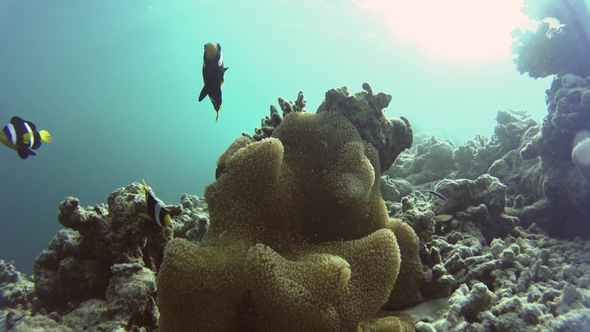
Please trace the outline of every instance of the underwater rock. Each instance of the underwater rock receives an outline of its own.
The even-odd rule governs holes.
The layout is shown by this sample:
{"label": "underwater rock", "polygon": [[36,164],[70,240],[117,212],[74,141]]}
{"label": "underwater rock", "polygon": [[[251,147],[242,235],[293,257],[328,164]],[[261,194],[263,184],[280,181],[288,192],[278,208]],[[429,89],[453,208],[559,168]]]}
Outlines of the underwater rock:
{"label": "underwater rock", "polygon": [[109,314],[114,321],[129,322],[133,322],[140,326],[156,326],[159,317],[159,313],[154,305],[156,296],[155,272],[145,267],[142,263],[136,262],[137,263],[116,264],[111,267],[112,274],[106,294],[107,306]]}
{"label": "underwater rock", "polygon": [[[549,238],[534,225],[527,230],[517,227],[506,239],[494,239],[489,246],[484,245],[483,235],[467,223],[459,229],[460,233],[453,232],[443,237],[435,235],[433,241],[421,251],[422,260],[429,268],[428,273],[433,276],[420,289],[427,299],[446,294],[437,290],[444,289],[445,283],[436,280],[456,280],[453,285],[454,293],[448,300],[448,309],[434,321],[424,319],[416,324],[416,331],[460,331],[468,327],[478,330],[559,330],[570,324],[566,330],[584,331],[590,321],[590,294],[586,289],[590,284],[590,277],[584,277],[590,270],[590,243],[578,239],[573,242]],[[571,265],[570,261],[578,262],[579,266]]]}
{"label": "underwater rock", "polygon": [[501,183],[497,178],[484,174],[474,181],[465,179],[457,180],[443,180],[438,183],[434,190],[444,195],[447,199],[443,201],[438,201],[433,204],[432,209],[436,214],[447,214],[452,215],[456,214],[458,219],[462,221],[470,221],[479,225],[486,239],[490,241],[494,238],[501,238],[507,235],[519,222],[518,218],[502,214],[506,206],[506,186]]}
{"label": "underwater rock", "polygon": [[208,207],[204,199],[204,198],[193,195],[183,194],[180,199],[180,204],[182,207],[182,212],[180,215],[173,219],[174,238],[184,238],[192,242],[199,242],[207,231],[209,223]]}
{"label": "underwater rock", "polygon": [[387,175],[381,177],[380,187],[383,199],[387,201],[396,202],[401,202],[402,198],[411,194],[414,186],[409,182],[403,179],[396,179],[392,178]]}
{"label": "underwater rock", "polygon": [[318,114],[324,112],[334,112],[342,114],[354,125],[362,139],[370,144],[378,151],[381,171],[384,172],[391,167],[401,152],[412,146],[413,136],[413,130],[408,120],[403,117],[387,119],[383,110],[388,107],[392,96],[381,92],[375,95],[368,84],[364,82],[363,87],[364,91],[351,95],[347,87],[332,89],[326,92],[324,100],[317,110]]}
{"label": "underwater rock", "polygon": [[98,299],[91,299],[82,303],[73,310],[62,316],[59,320],[61,325],[71,328],[76,331],[86,331],[90,330],[105,331],[116,331],[117,328],[121,329],[125,328],[125,324],[121,322],[110,322],[110,318],[107,306],[106,301]]}
{"label": "underwater rock", "polygon": [[548,217],[547,224],[542,226],[553,236],[571,237],[580,236],[585,239],[590,239],[590,227],[588,227],[588,216],[590,212],[590,182],[585,181],[583,173],[575,166],[576,154],[573,153],[583,139],[576,137],[581,132],[590,131],[590,78],[584,79],[573,75],[567,74],[553,81],[551,88],[547,92],[548,114],[541,125],[540,129],[527,145],[520,150],[521,156],[526,159],[540,157],[542,165],[541,172],[537,173],[542,182],[539,186],[542,190],[544,196],[538,200],[546,200],[546,213]]}
{"label": "underwater rock", "polygon": [[30,310],[14,309],[9,309],[5,310],[0,310],[0,331],[21,332],[41,331],[64,332],[73,332],[74,330],[66,326],[47,316],[38,314],[32,315]]}
{"label": "underwater rock", "polygon": [[383,174],[395,180],[403,179],[418,187],[424,185],[431,188],[435,183],[444,178],[453,179],[469,179],[474,180],[481,175],[490,172],[500,175],[510,176],[512,174],[520,174],[521,168],[525,170],[538,163],[531,161],[521,167],[519,162],[512,157],[506,160],[506,164],[494,164],[503,159],[510,153],[517,154],[514,150],[522,148],[531,140],[535,129],[539,130],[537,124],[526,112],[519,112],[511,110],[501,110],[497,112],[495,132],[491,139],[480,135],[473,139],[461,144],[457,147],[450,141],[431,136],[400,154],[392,168]]}
{"label": "underwater rock", "polygon": [[402,179],[414,185],[419,185],[439,180],[448,176],[456,170],[454,155],[454,146],[452,142],[448,140],[443,140],[433,136],[424,139],[409,150],[401,154],[391,169],[386,173],[390,178],[397,179]]}
{"label": "underwater rock", "polygon": [[[324,100],[315,113],[332,112],[344,115],[355,127],[363,140],[371,144],[378,150],[381,170],[385,171],[391,167],[399,154],[412,145],[413,132],[409,122],[405,117],[386,119],[384,109],[388,107],[392,99],[391,95],[380,92],[375,96],[370,86],[364,82],[363,87],[364,91],[351,95],[347,87],[332,89],[326,92]],[[304,94],[301,90],[295,103],[279,98],[279,105],[284,114],[282,118],[275,106],[270,105],[270,115],[261,120],[261,128],[256,128],[253,136],[246,133],[241,134],[255,142],[271,137],[274,131],[282,122],[284,117],[291,113],[308,112],[304,109],[307,103],[304,98]]]}
{"label": "underwater rock", "polygon": [[30,309],[35,296],[34,291],[34,286],[33,282],[15,268],[14,262],[5,262],[4,260],[0,260],[0,310],[3,310],[7,308],[15,308],[19,307],[23,309]]}
{"label": "underwater rock", "polygon": [[[70,197],[59,205],[58,221],[70,229],[60,230],[44,251],[35,259],[35,293],[40,301],[37,310],[42,313],[54,312],[58,315],[66,315],[91,299],[104,301],[109,315],[109,324],[116,326],[137,326],[154,331],[158,314],[155,305],[155,274],[163,256],[164,247],[174,230],[160,227],[154,222],[138,216],[146,210],[145,197],[138,182],[123,188],[117,189],[107,199],[108,205],[103,204],[92,207],[83,208],[77,199]],[[173,217],[179,215],[182,208],[174,206],[169,208]],[[171,227],[181,227],[174,221]]]}

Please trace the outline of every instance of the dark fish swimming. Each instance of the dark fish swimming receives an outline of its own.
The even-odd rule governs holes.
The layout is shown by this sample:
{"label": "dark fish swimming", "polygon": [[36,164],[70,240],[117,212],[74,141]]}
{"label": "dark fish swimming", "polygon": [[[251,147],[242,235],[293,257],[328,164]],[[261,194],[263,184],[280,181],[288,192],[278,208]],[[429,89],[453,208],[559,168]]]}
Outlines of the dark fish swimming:
{"label": "dark fish swimming", "polygon": [[216,43],[207,43],[204,47],[204,53],[202,75],[203,73],[204,86],[200,92],[199,101],[200,102],[208,95],[213,105],[216,112],[216,117],[215,122],[217,122],[220,111],[222,107],[222,97],[221,88],[224,82],[224,72],[230,68],[228,67],[224,67],[223,58],[220,44]]}
{"label": "dark fish swimming", "polygon": [[429,191],[429,199],[433,196],[435,196],[442,200],[446,200],[446,197],[443,195],[437,192],[433,191]]}
{"label": "dark fish swimming", "polygon": [[18,154],[21,159],[26,159],[30,156],[34,156],[37,154],[33,150],[39,148],[43,142],[48,143],[52,141],[51,135],[45,130],[37,131],[35,124],[29,121],[27,121],[17,116],[13,116],[8,124],[3,129],[0,133],[0,141],[6,146],[17,151]]}
{"label": "dark fish swimming", "polygon": [[140,213],[139,215],[144,218],[155,222],[158,226],[163,227],[168,227],[171,223],[171,218],[169,210],[165,207],[163,203],[152,194],[147,188],[146,182],[142,179],[143,184],[142,191],[145,196],[146,203],[147,207],[147,213]]}

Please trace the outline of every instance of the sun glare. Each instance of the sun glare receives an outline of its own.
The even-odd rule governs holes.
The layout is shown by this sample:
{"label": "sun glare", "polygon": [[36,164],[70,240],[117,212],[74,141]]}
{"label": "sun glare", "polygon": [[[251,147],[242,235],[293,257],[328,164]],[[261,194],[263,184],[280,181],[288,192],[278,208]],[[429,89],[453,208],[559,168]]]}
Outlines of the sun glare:
{"label": "sun glare", "polygon": [[522,0],[444,0],[353,0],[358,7],[369,11],[395,35],[402,38],[418,44],[433,58],[446,58],[452,60],[477,62],[496,59],[511,56],[511,40],[510,32],[516,28],[529,28],[535,25],[519,10],[522,6]]}

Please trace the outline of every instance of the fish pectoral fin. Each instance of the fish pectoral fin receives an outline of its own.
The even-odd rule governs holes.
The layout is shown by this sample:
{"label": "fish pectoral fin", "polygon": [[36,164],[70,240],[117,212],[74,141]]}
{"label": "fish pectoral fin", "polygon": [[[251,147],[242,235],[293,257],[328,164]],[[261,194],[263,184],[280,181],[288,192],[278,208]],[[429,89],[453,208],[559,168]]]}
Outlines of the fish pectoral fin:
{"label": "fish pectoral fin", "polygon": [[167,227],[171,224],[171,218],[170,214],[166,214],[166,216],[164,218],[164,226]]}
{"label": "fish pectoral fin", "polygon": [[144,213],[139,213],[139,216],[143,218],[148,220],[153,221],[153,220],[148,214]]}
{"label": "fish pectoral fin", "polygon": [[27,133],[23,134],[22,138],[23,142],[25,145],[29,145],[32,135],[31,133]]}
{"label": "fish pectoral fin", "polygon": [[46,143],[48,143],[52,142],[52,137],[48,131],[44,130],[40,130],[39,132],[41,140]]}
{"label": "fish pectoral fin", "polygon": [[199,96],[199,100],[197,101],[201,102],[208,94],[206,87],[208,86],[205,85],[202,89]]}

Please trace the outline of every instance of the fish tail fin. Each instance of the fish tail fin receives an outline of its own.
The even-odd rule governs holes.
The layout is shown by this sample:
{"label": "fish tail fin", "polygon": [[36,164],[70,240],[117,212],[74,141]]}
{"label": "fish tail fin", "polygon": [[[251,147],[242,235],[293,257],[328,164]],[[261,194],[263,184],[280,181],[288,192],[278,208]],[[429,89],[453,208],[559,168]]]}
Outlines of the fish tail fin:
{"label": "fish tail fin", "polygon": [[205,85],[202,89],[199,96],[199,102],[201,102],[208,94],[207,90],[207,86]]}
{"label": "fish tail fin", "polygon": [[40,130],[39,132],[41,140],[46,143],[50,143],[52,141],[52,137],[48,131],[44,130]]}
{"label": "fish tail fin", "polygon": [[[143,185],[142,189],[142,193],[145,195],[147,192],[147,187],[146,183],[144,179],[142,179]],[[151,219],[150,217],[149,219]]]}
{"label": "fish tail fin", "polygon": [[218,122],[219,112],[218,110],[216,113],[215,123],[217,123]]}

